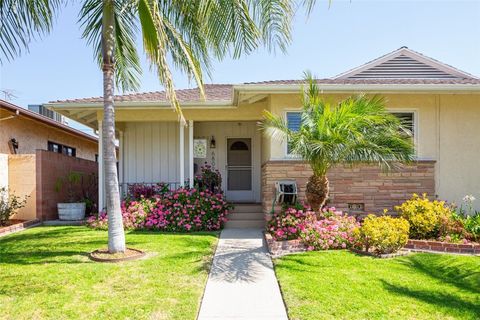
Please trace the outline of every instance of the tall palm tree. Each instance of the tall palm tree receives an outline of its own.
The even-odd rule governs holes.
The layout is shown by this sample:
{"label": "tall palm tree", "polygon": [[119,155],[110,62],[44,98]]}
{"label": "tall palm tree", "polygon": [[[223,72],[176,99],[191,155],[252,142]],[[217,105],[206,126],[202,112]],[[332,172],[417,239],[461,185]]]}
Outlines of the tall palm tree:
{"label": "tall palm tree", "polygon": [[385,108],[385,99],[379,96],[368,97],[364,95],[350,97],[336,104],[331,103],[324,100],[315,81],[311,75],[307,73],[305,78],[308,85],[302,101],[303,106],[302,110],[300,127],[298,131],[290,130],[285,120],[279,116],[265,110],[261,125],[267,135],[279,140],[287,142],[292,153],[300,157],[309,163],[313,171],[313,175],[309,179],[306,186],[306,194],[307,200],[312,209],[317,211],[325,204],[329,194],[329,181],[327,177],[328,170],[333,166],[343,164],[354,165],[360,163],[376,164],[386,169],[396,165],[400,162],[411,162],[414,157],[414,149],[411,133],[397,117],[387,112]]}
{"label": "tall palm tree", "polygon": [[[210,72],[212,59],[221,59],[228,55],[238,58],[253,51],[261,45],[271,50],[278,48],[284,50],[290,41],[290,34],[293,0],[198,0],[192,1],[174,0],[84,0],[79,21],[83,27],[83,37],[93,46],[96,58],[103,71],[104,106],[103,115],[103,157],[105,174],[106,204],[109,220],[109,253],[125,252],[125,239],[120,208],[120,196],[116,169],[114,89],[117,85],[123,90],[138,90],[141,72],[140,61],[135,40],[139,37],[143,44],[143,49],[166,91],[172,106],[178,113],[180,121],[185,121],[175,93],[171,70],[171,65],[181,70],[197,83],[203,96],[203,72]],[[67,0],[0,0],[0,43],[2,55],[8,59],[19,54],[35,35],[50,32],[54,15]],[[305,0],[306,9],[311,10],[314,0]]]}

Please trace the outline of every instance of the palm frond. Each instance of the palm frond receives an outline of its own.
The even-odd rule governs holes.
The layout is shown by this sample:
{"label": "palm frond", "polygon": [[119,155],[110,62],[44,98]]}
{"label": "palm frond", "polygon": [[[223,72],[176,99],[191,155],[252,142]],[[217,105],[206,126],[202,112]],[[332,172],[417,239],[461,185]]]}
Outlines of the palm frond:
{"label": "palm frond", "polygon": [[61,0],[0,0],[0,64],[22,54],[24,50],[28,51],[28,45],[34,39],[49,33],[53,25],[54,19],[57,12],[65,1]]}

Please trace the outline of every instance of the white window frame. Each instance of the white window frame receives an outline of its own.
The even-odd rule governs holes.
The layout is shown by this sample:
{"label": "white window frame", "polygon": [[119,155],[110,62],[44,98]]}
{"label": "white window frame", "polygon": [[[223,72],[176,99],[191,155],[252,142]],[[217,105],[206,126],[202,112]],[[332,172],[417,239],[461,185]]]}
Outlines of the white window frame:
{"label": "white window frame", "polygon": [[[296,160],[300,159],[302,158],[298,155],[293,154],[288,152],[288,142],[289,141],[285,140],[284,145],[284,153],[286,158]],[[288,127],[288,119],[287,114],[295,112],[296,113],[301,113],[302,111],[302,109],[294,108],[287,108],[289,109],[284,109],[284,113],[283,116]]]}
{"label": "white window frame", "polygon": [[[413,136],[415,152],[415,156],[418,157],[418,143],[420,134],[419,121],[419,115],[418,108],[404,107],[406,108],[387,108],[386,111],[392,114],[397,113],[413,113]],[[299,155],[292,154],[288,152],[288,141],[285,141],[283,146],[284,150],[285,157],[288,159],[300,159]],[[287,114],[293,112],[302,112],[301,109],[288,108],[284,109],[283,116],[288,126],[288,122]]]}
{"label": "white window frame", "polygon": [[414,143],[415,155],[418,159],[418,143],[420,134],[419,123],[419,115],[418,108],[413,108],[406,107],[402,108],[387,108],[386,111],[392,114],[399,113],[412,113],[413,115],[413,139]]}

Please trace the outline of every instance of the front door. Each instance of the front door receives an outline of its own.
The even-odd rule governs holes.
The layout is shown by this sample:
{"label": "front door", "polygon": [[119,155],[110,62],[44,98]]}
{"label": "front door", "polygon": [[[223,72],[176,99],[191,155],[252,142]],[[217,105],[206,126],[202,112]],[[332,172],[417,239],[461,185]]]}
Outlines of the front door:
{"label": "front door", "polygon": [[250,202],[254,200],[254,197],[252,183],[253,178],[252,161],[252,138],[227,138],[227,163],[226,170],[227,174],[226,189],[226,196],[229,201],[242,202]]}

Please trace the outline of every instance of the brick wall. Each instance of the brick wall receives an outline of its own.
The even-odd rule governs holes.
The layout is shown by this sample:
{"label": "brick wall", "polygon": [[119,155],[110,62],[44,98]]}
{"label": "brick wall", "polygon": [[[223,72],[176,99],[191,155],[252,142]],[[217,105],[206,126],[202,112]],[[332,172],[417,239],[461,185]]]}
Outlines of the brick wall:
{"label": "brick wall", "polygon": [[[413,193],[427,193],[430,197],[435,195],[435,161],[419,161],[415,163],[387,173],[382,172],[379,167],[371,165],[360,165],[352,167],[338,166],[331,169],[327,175],[330,181],[330,193],[329,206],[334,206],[339,209],[348,211],[353,214],[374,213],[381,213],[386,208],[393,212],[393,207],[410,198]],[[289,179],[296,179],[300,200],[305,200],[305,185],[312,172],[309,165],[301,161],[268,161],[262,165],[262,195],[263,209],[265,213],[270,212],[275,190],[274,184],[276,180]],[[348,210],[348,203],[364,205],[364,210]]]}
{"label": "brick wall", "polygon": [[[57,208],[57,203],[67,201],[67,195],[65,191],[59,192],[54,191],[56,182],[59,177],[65,177],[70,171],[82,172],[87,174],[98,173],[98,165],[96,162],[79,158],[71,157],[61,154],[40,150],[36,150],[36,168],[37,173],[36,177],[37,187],[36,193],[37,207],[37,218],[41,220],[47,220],[58,219]],[[99,191],[95,190],[92,194],[97,195]]]}

